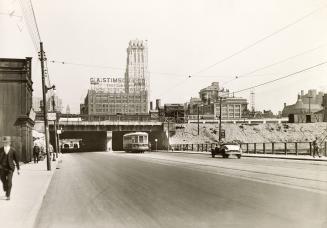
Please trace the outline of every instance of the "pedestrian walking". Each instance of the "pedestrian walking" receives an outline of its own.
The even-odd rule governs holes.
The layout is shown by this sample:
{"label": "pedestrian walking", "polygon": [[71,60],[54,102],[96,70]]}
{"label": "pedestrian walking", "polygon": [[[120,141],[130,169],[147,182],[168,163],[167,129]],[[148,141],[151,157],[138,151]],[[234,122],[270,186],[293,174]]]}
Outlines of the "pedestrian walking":
{"label": "pedestrian walking", "polygon": [[40,148],[35,142],[35,144],[33,148],[33,157],[34,163],[38,163],[41,149]]}
{"label": "pedestrian walking", "polygon": [[2,141],[4,146],[0,148],[0,178],[3,186],[3,190],[5,191],[7,200],[10,200],[10,196],[12,187],[12,179],[15,168],[14,161],[17,167],[17,173],[20,174],[20,168],[19,164],[18,155],[14,148],[12,147],[11,146],[11,137],[9,136],[3,136]]}
{"label": "pedestrian walking", "polygon": [[319,151],[318,138],[317,136],[313,142],[313,158],[314,156],[314,159],[317,154],[320,158],[321,156]]}

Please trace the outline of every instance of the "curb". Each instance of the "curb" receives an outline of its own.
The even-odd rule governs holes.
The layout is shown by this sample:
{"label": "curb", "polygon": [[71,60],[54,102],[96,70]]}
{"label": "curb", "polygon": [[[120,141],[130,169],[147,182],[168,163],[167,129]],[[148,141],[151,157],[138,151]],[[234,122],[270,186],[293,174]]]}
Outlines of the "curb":
{"label": "curb", "polygon": [[55,163],[52,163],[52,168],[50,172],[50,176],[44,186],[39,195],[38,199],[36,200],[34,205],[29,214],[27,221],[25,222],[24,223],[25,228],[33,228],[35,225],[36,219],[39,211],[40,211],[43,201],[44,198],[46,194],[51,181],[60,161],[62,161],[62,158],[58,158]]}
{"label": "curb", "polygon": [[[310,157],[306,158],[300,157],[287,157],[284,155],[286,157],[272,156],[266,156],[255,154],[247,154],[243,153],[242,156],[243,157],[263,158],[270,159],[268,158],[276,159],[293,160],[313,161],[320,161],[327,162],[327,159],[317,158]],[[206,155],[206,154],[210,155],[210,152],[205,152],[189,151],[159,151],[157,152],[170,153],[177,153],[194,154],[201,154]]]}

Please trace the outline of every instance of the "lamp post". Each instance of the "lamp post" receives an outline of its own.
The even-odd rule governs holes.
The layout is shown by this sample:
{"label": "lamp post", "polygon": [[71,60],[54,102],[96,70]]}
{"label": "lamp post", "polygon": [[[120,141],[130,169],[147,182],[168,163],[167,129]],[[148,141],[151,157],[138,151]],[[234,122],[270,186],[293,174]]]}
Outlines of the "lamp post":
{"label": "lamp post", "polygon": [[219,100],[220,101],[219,104],[220,109],[219,110],[219,143],[221,140],[221,122],[222,108],[222,97],[220,97]]}
{"label": "lamp post", "polygon": [[199,135],[199,105],[197,105],[197,126],[198,124],[197,132],[198,137]]}
{"label": "lamp post", "polygon": [[156,149],[156,153],[157,151],[157,143],[158,139],[155,139]]}
{"label": "lamp post", "polygon": [[56,89],[54,88],[53,87],[53,91],[54,93],[52,95],[52,101],[53,111],[56,115],[56,117],[54,121],[54,129],[55,145],[56,150],[54,154],[54,150],[53,152],[53,159],[51,160],[56,161],[56,158],[58,158],[58,149],[57,132],[57,128],[56,124],[57,120],[56,106],[55,99],[55,93]]}
{"label": "lamp post", "polygon": [[311,100],[313,97],[312,96],[308,96],[309,102],[309,114],[311,114]]}

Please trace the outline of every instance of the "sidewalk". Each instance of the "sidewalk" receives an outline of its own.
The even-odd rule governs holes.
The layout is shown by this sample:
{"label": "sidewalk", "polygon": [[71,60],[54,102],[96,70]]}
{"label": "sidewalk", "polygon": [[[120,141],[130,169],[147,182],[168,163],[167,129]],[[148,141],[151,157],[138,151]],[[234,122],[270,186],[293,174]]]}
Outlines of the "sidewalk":
{"label": "sidewalk", "polygon": [[2,185],[0,191],[0,215],[1,227],[22,228],[32,228],[35,220],[50,182],[58,164],[61,160],[60,154],[56,162],[51,162],[51,171],[47,171],[46,159],[35,164],[33,162],[21,165],[21,171],[19,176],[16,169],[13,176],[13,184],[10,201],[5,200],[5,194],[2,190]]}
{"label": "sidewalk", "polygon": [[[327,161],[327,157],[324,156],[312,158],[314,157],[307,155],[297,155],[299,156],[294,155],[290,155],[274,154],[253,154],[243,153],[242,156],[245,157],[264,158],[284,159],[295,160],[299,160],[318,161]],[[207,154],[211,156],[211,154],[210,152],[202,151],[204,152],[198,151],[173,151],[161,150],[157,152],[177,153],[184,153],[203,154]]]}

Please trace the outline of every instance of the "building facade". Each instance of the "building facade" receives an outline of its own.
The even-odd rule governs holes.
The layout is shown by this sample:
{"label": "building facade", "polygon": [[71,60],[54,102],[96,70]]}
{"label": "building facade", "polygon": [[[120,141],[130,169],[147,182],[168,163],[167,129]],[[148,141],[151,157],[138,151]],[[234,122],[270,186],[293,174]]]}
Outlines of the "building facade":
{"label": "building facade", "polygon": [[317,90],[312,89],[310,90],[309,90],[307,94],[304,94],[304,92],[302,89],[301,94],[298,95],[296,103],[292,105],[286,105],[286,103],[284,103],[284,107],[282,113],[282,117],[287,117],[291,114],[305,114],[314,113],[319,111],[323,109],[323,99],[324,93],[322,92],[317,92]]}
{"label": "building facade", "polygon": [[125,76],[125,93],[136,93],[145,91],[149,92],[149,88],[150,82],[148,68],[148,49],[146,41],[135,40],[131,40],[127,49],[127,62]]}
{"label": "building facade", "polygon": [[[235,97],[227,97],[222,100],[221,109],[221,118],[225,120],[229,120],[240,119],[244,118],[244,114],[247,109],[247,101],[245,98]],[[214,105],[214,114],[216,117],[219,116],[220,112],[220,102],[216,102]]]}
{"label": "building facade", "polygon": [[35,113],[32,107],[32,91],[33,93],[32,84],[33,86],[31,71],[31,64],[32,58],[18,59],[14,59],[0,58],[0,136],[11,136],[13,140],[12,144],[16,149],[20,156],[20,160],[24,162],[30,162],[32,159],[32,148],[33,146],[32,129],[34,125]]}
{"label": "building facade", "polygon": [[193,120],[198,118],[203,119],[216,119],[219,117],[220,109],[220,98],[222,98],[222,119],[227,120],[231,120],[245,118],[244,114],[246,113],[247,109],[248,102],[245,98],[239,97],[230,96],[229,90],[219,87],[219,82],[212,82],[211,85],[200,90],[199,94],[199,98],[191,98],[189,103],[187,105],[186,115],[189,120]]}
{"label": "building facade", "polygon": [[147,91],[140,92],[136,93],[110,93],[100,92],[93,90],[88,90],[88,93],[84,101],[84,104],[82,105],[81,114],[88,115],[102,115],[106,114],[111,115],[119,113],[126,114],[147,113]]}
{"label": "building facade", "polygon": [[137,40],[131,40],[127,49],[127,64],[124,78],[91,78],[90,82],[91,84],[91,89],[89,89],[87,95],[84,100],[84,104],[80,104],[80,113],[84,116],[90,116],[86,119],[98,119],[97,116],[103,119],[106,114],[107,116],[119,114],[141,115],[148,114],[149,92],[148,52],[148,50],[146,42]]}

